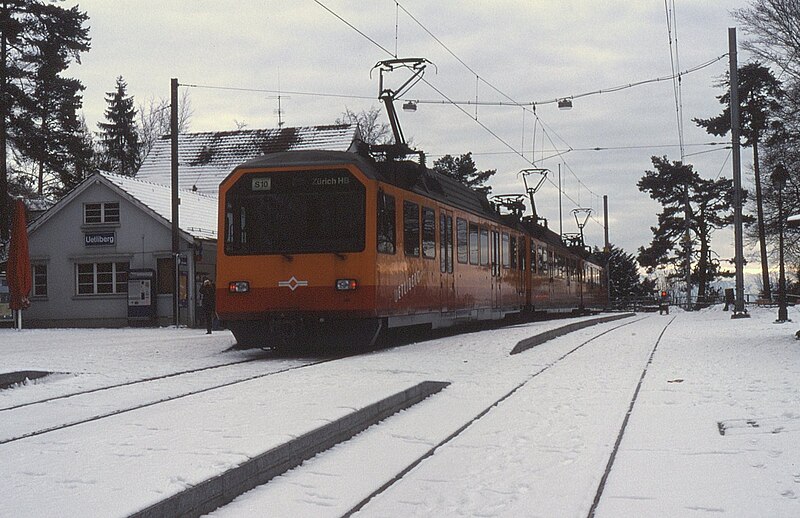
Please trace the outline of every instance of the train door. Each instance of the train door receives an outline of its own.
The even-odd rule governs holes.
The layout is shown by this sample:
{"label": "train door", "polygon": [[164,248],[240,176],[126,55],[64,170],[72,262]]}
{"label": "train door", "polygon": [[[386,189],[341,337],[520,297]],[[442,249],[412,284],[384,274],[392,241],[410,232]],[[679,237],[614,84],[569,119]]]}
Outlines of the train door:
{"label": "train door", "polygon": [[439,225],[440,261],[440,300],[443,313],[454,309],[455,293],[455,287],[453,262],[454,246],[453,219],[452,212],[440,210]]}
{"label": "train door", "polygon": [[496,231],[492,231],[491,252],[491,278],[493,299],[492,304],[493,308],[500,308],[502,305],[501,259],[500,254],[500,233]]}

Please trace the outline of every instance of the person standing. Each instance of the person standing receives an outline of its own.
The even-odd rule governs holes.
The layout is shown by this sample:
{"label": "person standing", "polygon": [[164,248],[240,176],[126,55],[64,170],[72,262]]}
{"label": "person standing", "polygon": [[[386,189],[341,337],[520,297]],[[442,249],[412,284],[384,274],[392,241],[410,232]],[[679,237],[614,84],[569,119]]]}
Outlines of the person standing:
{"label": "person standing", "polygon": [[212,280],[206,278],[203,283],[200,289],[201,303],[207,329],[206,334],[211,334],[212,331],[213,319],[215,312],[215,285],[210,281]]}

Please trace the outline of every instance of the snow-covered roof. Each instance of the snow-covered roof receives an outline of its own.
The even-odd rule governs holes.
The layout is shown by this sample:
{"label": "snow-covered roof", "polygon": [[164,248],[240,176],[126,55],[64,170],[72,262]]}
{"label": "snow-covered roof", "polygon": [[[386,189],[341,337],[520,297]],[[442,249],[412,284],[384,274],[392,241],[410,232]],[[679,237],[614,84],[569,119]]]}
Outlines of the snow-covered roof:
{"label": "snow-covered roof", "polygon": [[[165,225],[171,225],[171,190],[169,186],[111,173],[104,172],[95,174],[86,179],[37,220],[29,225],[29,232],[33,232],[56,214],[95,181],[100,181],[133,203],[148,211],[155,217],[160,218]],[[192,191],[180,191],[179,230],[189,238],[211,240],[217,240],[217,218],[218,202],[216,197]]]}
{"label": "snow-covered roof", "polygon": [[[297,127],[180,134],[178,138],[178,166],[179,186],[180,190],[191,190],[194,186],[200,192],[217,196],[220,182],[238,165],[255,157],[271,153],[295,150],[318,150],[347,151],[351,149],[357,137],[357,127],[349,125],[330,125],[326,126]],[[171,185],[171,142],[169,136],[164,136],[156,142],[137,173],[136,178],[164,185]]]}
{"label": "snow-covered roof", "polygon": [[[217,218],[218,202],[216,197],[198,192],[186,191],[179,192],[180,208],[178,220],[180,229],[195,238],[215,240],[217,236]],[[172,201],[171,188],[167,185],[163,185],[131,177],[108,173],[100,173],[100,175],[146,206],[167,221],[171,222],[171,206]]]}

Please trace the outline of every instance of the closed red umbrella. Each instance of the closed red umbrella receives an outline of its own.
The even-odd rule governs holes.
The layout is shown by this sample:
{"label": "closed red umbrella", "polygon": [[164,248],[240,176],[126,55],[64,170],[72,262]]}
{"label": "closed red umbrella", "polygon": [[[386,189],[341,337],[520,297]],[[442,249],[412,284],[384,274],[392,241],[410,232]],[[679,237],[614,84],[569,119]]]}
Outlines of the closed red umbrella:
{"label": "closed red umbrella", "polygon": [[24,203],[20,200],[16,200],[14,208],[10,239],[11,237],[7,267],[7,278],[10,295],[10,306],[12,310],[21,310],[30,306],[29,298],[32,286],[32,278],[29,254],[27,228]]}

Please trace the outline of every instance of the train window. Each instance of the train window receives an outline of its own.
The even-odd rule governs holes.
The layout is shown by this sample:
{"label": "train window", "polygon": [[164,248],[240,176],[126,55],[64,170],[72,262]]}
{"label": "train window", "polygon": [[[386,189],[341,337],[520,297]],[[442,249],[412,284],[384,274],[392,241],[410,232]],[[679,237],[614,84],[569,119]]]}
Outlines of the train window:
{"label": "train window", "polygon": [[435,258],[436,254],[436,227],[435,211],[427,207],[422,207],[422,253],[424,258]]}
{"label": "train window", "polygon": [[440,213],[439,228],[440,252],[440,271],[443,273],[453,273],[453,243],[452,216],[443,212]]}
{"label": "train window", "polygon": [[477,224],[470,222],[469,225],[469,260],[470,264],[475,265],[479,265],[479,242],[478,237],[479,233]]}
{"label": "train window", "polygon": [[460,218],[456,218],[457,248],[457,259],[459,263],[467,263],[469,254],[468,251],[468,243],[467,222]]}
{"label": "train window", "polygon": [[501,251],[502,251],[501,255],[502,265],[505,268],[509,268],[511,264],[509,249],[509,235],[506,233],[502,233],[502,242]]}
{"label": "train window", "polygon": [[492,244],[492,276],[500,276],[501,261],[500,254],[501,247],[500,244],[501,243],[500,232],[494,231],[491,232]]}
{"label": "train window", "polygon": [[404,204],[404,249],[406,255],[418,257],[420,254],[420,232],[419,205],[413,202],[405,201]]}
{"label": "train window", "polygon": [[447,215],[446,220],[445,230],[446,241],[447,273],[453,273],[453,229],[452,227],[453,223],[453,219],[451,215]]}
{"label": "train window", "polygon": [[234,217],[233,210],[230,203],[226,204],[225,226],[226,224],[225,236],[225,240],[226,244],[233,243],[234,237]]}
{"label": "train window", "polygon": [[525,236],[519,236],[518,246],[517,251],[518,249],[518,261],[517,265],[519,269],[523,271],[526,270],[526,255]]}
{"label": "train window", "polygon": [[535,242],[531,239],[529,249],[530,247],[530,271],[535,273],[537,266],[538,262],[537,253],[537,246]]}
{"label": "train window", "polygon": [[346,169],[295,170],[266,173],[245,173],[225,192],[224,241],[226,255],[241,255],[358,252],[364,250],[366,235],[366,188]]}
{"label": "train window", "polygon": [[396,213],[395,198],[381,190],[378,192],[377,215],[377,251],[381,253],[392,254],[396,253]]}
{"label": "train window", "polygon": [[484,266],[489,265],[489,235],[488,230],[484,227],[480,227],[480,264]]}
{"label": "train window", "polygon": [[446,216],[444,213],[440,213],[439,224],[439,232],[440,254],[440,272],[445,273],[447,269],[446,248],[446,232],[445,228],[446,224]]}
{"label": "train window", "polygon": [[510,236],[510,254],[511,268],[516,270],[518,263],[518,255],[519,253],[517,245],[517,236]]}
{"label": "train window", "polygon": [[539,248],[538,258],[539,260],[538,266],[539,264],[538,270],[541,275],[547,275],[549,271],[548,250],[543,246]]}

